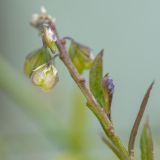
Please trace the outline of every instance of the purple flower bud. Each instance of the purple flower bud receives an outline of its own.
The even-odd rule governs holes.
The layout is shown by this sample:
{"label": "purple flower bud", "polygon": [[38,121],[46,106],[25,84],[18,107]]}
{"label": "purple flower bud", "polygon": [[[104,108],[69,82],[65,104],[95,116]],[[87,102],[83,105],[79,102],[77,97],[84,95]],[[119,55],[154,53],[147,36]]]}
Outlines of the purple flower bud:
{"label": "purple flower bud", "polygon": [[108,90],[108,91],[110,95],[113,94],[114,90],[114,86],[112,78],[110,78],[108,74],[104,77],[104,79],[105,85]]}
{"label": "purple flower bud", "polygon": [[103,83],[102,81],[103,85],[104,95],[108,102],[109,102],[109,107],[108,105],[107,111],[109,119],[111,119],[111,106],[114,89],[114,86],[112,78],[108,75],[110,74],[106,74],[103,78]]}

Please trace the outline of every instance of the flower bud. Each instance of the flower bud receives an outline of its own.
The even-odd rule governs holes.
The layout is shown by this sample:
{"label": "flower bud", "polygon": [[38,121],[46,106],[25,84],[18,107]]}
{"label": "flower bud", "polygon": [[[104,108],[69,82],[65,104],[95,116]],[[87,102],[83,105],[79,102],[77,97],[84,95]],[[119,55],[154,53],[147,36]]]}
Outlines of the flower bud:
{"label": "flower bud", "polygon": [[43,40],[46,46],[51,49],[56,53],[58,50],[57,45],[56,47],[57,36],[55,34],[50,28],[46,27],[45,27],[43,31],[44,32],[43,35]]}
{"label": "flower bud", "polygon": [[108,76],[110,75],[106,74],[103,79],[103,81],[104,85],[107,90],[109,95],[112,95],[114,91],[114,87],[113,80]]}
{"label": "flower bud", "polygon": [[54,65],[52,64],[44,64],[40,66],[34,70],[32,75],[32,79],[33,85],[34,83],[37,87],[38,86],[44,90],[47,91],[51,89],[55,86],[59,79],[58,76],[58,72]]}
{"label": "flower bud", "polygon": [[106,101],[108,101],[109,102],[105,109],[108,114],[108,115],[111,120],[111,106],[114,89],[114,86],[113,81],[109,76],[109,74],[106,74],[103,78],[102,84],[103,86],[103,91]]}

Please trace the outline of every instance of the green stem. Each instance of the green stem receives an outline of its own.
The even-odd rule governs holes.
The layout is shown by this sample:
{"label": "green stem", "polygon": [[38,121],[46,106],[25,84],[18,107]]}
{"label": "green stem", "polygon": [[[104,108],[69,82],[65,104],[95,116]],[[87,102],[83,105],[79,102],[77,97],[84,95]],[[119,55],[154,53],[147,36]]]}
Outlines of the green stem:
{"label": "green stem", "polygon": [[[86,85],[85,80],[80,76],[75,68],[72,63],[70,59],[64,46],[61,42],[59,38],[58,37],[57,43],[57,45],[59,49],[60,53],[60,57],[62,61],[63,61],[70,73],[72,77],[81,90],[85,97],[86,97],[88,106],[93,112],[96,116],[101,124],[106,134],[111,140],[115,146],[119,149],[119,151],[123,153],[127,160],[128,158],[128,153],[117,134],[116,134],[111,122],[110,121],[107,116],[105,112],[100,106],[97,102],[87,86]],[[58,34],[56,35],[58,36]]]}
{"label": "green stem", "polygon": [[123,155],[125,157],[124,160],[128,160],[128,152],[121,141],[121,140],[117,134],[116,134],[111,122],[105,112],[101,107],[94,97],[88,86],[86,84],[85,79],[81,77],[81,76],[77,71],[72,62],[65,47],[64,42],[60,39],[56,29],[55,24],[51,21],[50,20],[49,25],[50,27],[55,34],[57,38],[57,39],[56,43],[60,53],[60,58],[63,62],[67,68],[71,76],[75,82],[79,87],[86,98],[87,100],[87,105],[91,111],[95,114],[99,121],[105,133],[111,141]]}
{"label": "green stem", "polygon": [[120,160],[124,160],[125,158],[123,155],[117,148],[107,137],[103,136],[102,135],[102,139],[105,144],[116,154],[114,155],[118,155],[117,156]]}

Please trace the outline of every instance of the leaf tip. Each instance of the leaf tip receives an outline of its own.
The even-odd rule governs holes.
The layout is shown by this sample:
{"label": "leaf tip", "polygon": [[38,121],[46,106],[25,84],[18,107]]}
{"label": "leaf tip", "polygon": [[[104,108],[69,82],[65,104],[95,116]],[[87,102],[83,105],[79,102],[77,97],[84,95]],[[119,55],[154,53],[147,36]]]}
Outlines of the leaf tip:
{"label": "leaf tip", "polygon": [[99,54],[103,57],[104,51],[104,49],[102,49]]}

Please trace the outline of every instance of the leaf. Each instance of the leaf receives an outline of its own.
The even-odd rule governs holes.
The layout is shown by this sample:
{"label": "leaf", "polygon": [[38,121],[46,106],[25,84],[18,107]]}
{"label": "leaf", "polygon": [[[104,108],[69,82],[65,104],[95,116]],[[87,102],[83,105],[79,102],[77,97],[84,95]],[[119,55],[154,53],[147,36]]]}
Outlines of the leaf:
{"label": "leaf", "polygon": [[91,91],[92,92],[94,96],[102,107],[103,107],[107,104],[105,104],[104,92],[103,94],[102,79],[103,69],[102,67],[103,63],[102,65],[103,61],[102,63],[103,50],[96,56],[95,60],[94,60],[91,68],[90,71],[89,83]]}
{"label": "leaf", "polygon": [[24,67],[24,72],[28,78],[29,77],[30,77],[32,73],[32,71],[41,65],[46,63],[50,61],[48,60],[51,60],[51,56],[48,50],[47,49],[42,47],[43,48],[37,49],[39,50],[34,51],[27,56],[25,60]]}
{"label": "leaf", "polygon": [[144,126],[143,130],[141,134],[140,142],[141,154],[141,160],[152,160],[154,159],[153,150],[153,142],[152,138],[151,129],[149,123],[149,121],[147,120]]}
{"label": "leaf", "polygon": [[80,74],[82,74],[84,70],[90,69],[91,66],[93,61],[93,57],[91,53],[91,49],[90,48],[79,43],[78,43],[72,39],[71,42],[69,50],[69,54],[72,61],[77,70]]}
{"label": "leaf", "polygon": [[132,154],[134,149],[135,139],[137,135],[138,130],[141,120],[143,116],[143,114],[145,110],[150,94],[151,91],[154,84],[154,80],[150,85],[145,94],[142,102],[137,116],[132,129],[131,131],[128,147],[129,153]]}

